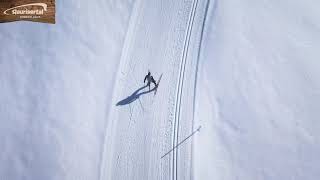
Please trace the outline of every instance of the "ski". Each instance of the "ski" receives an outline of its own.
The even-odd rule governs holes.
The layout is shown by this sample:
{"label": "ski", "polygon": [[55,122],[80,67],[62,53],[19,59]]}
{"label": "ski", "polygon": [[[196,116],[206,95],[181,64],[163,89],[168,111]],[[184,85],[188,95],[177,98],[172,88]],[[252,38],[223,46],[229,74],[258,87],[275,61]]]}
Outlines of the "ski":
{"label": "ski", "polygon": [[163,74],[161,74],[159,79],[158,80],[157,84],[155,88],[154,95],[156,95],[159,84],[161,80]]}

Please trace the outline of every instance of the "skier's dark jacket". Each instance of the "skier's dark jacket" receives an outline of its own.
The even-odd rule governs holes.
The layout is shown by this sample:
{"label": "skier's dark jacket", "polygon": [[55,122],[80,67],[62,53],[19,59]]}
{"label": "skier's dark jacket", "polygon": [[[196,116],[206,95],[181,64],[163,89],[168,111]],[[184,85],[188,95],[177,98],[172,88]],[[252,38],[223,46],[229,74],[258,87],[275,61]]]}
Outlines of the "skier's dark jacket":
{"label": "skier's dark jacket", "polygon": [[153,75],[152,77],[150,72],[145,76],[144,80],[144,84],[147,79],[148,81],[148,86],[150,83],[150,81],[156,85],[156,81],[154,80]]}

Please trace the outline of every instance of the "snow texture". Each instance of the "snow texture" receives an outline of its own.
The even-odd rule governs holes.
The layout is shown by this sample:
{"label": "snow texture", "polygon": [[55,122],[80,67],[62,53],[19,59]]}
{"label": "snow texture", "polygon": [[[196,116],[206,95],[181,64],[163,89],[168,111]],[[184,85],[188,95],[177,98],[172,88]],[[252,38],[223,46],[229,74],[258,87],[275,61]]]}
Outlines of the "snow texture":
{"label": "snow texture", "polygon": [[320,151],[320,124],[319,120],[320,84],[319,62],[320,32],[320,13],[316,7],[320,5],[319,1],[279,1],[275,0],[265,1],[255,1],[217,0],[211,2],[200,59],[199,77],[197,85],[196,103],[196,125],[202,125],[201,133],[196,136],[193,148],[195,152],[194,161],[194,168],[197,179],[242,180],[278,180],[282,179],[307,180],[317,180],[320,176],[320,167],[318,161],[318,155]]}
{"label": "snow texture", "polygon": [[130,0],[112,1],[89,1],[70,0],[57,2],[57,25],[51,25],[27,22],[17,22],[0,25],[0,38],[2,45],[0,52],[0,119],[1,123],[0,130],[0,179],[16,180],[27,179],[34,180],[55,179],[60,180],[85,179],[90,180],[99,179],[100,165],[106,123],[108,122],[106,110],[112,107],[111,96],[116,73],[133,4]]}

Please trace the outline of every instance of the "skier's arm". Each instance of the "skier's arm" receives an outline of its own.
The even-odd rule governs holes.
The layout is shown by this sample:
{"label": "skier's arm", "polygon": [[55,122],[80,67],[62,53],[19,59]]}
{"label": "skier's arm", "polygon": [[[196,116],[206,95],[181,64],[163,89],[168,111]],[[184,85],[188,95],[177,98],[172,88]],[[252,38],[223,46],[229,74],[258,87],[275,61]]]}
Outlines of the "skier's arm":
{"label": "skier's arm", "polygon": [[156,87],[156,85],[157,85],[155,80],[154,79],[152,75],[152,81]]}
{"label": "skier's arm", "polygon": [[144,84],[147,78],[147,76],[145,76],[144,80]]}

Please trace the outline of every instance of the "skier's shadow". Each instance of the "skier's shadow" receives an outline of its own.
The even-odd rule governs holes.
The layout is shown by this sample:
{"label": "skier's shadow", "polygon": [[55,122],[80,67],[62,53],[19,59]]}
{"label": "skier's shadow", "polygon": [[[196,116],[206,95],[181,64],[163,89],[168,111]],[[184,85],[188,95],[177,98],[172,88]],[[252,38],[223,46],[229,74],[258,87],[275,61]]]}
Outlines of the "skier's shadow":
{"label": "skier's shadow", "polygon": [[138,99],[139,99],[140,96],[151,92],[155,90],[156,89],[155,87],[149,90],[141,92],[139,92],[147,87],[149,86],[146,85],[136,90],[133,94],[122,100],[117,103],[116,106],[121,106],[129,104],[133,102]]}

